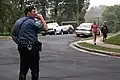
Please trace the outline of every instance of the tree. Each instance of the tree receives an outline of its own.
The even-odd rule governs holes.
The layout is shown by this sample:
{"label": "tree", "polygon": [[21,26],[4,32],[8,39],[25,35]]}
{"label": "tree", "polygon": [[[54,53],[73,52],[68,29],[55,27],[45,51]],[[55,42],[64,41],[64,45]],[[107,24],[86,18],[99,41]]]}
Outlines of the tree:
{"label": "tree", "polygon": [[109,28],[108,28],[110,32],[116,32],[120,31],[120,26],[119,28],[120,24],[120,5],[115,5],[113,6],[107,6],[105,10],[102,15],[102,19],[106,21],[107,21],[108,25]]}
{"label": "tree", "polygon": [[80,21],[85,22],[85,17],[84,19],[87,9],[89,8],[90,2],[89,1],[91,0],[85,0],[83,5],[84,6],[80,8],[82,8],[79,16],[79,23]]}
{"label": "tree", "polygon": [[[47,13],[49,9],[51,12],[50,18],[51,18],[60,23],[62,21],[68,21],[73,20],[75,21],[77,17],[76,15],[77,11],[77,5],[76,0],[0,0],[0,12],[1,10],[0,15],[0,31],[1,33],[5,32],[9,32],[10,34],[11,30],[11,29],[16,20],[24,15],[23,12],[23,11],[26,6],[33,5],[37,7],[38,8],[38,12],[39,12],[43,15],[45,19],[49,19],[47,17]],[[80,14],[82,7],[83,9],[84,4],[84,0],[78,0],[78,3],[79,8],[78,10]],[[79,19],[82,16],[84,15],[79,15]]]}
{"label": "tree", "polygon": [[[51,8],[51,14],[53,15],[51,15],[55,20],[56,21],[66,21],[75,20],[76,22],[77,16],[77,10],[79,14],[80,12],[81,14],[81,9],[83,8],[84,4],[84,0],[78,0],[78,4],[76,1],[77,0],[50,0],[50,2],[52,6],[51,5],[52,10]],[[79,21],[83,19],[80,19],[81,15],[78,15],[79,19]],[[77,8],[78,6],[78,10]]]}
{"label": "tree", "polygon": [[9,32],[10,34],[12,26],[17,18],[20,17],[21,13],[21,10],[18,8],[20,8],[19,1],[17,0],[1,0],[0,3],[0,11],[1,9],[0,16],[1,14],[0,19],[0,23],[1,27],[0,25],[0,31],[1,33],[5,32]]}
{"label": "tree", "polygon": [[99,23],[103,22],[101,16],[102,18],[102,14],[106,7],[105,5],[102,5],[98,6],[92,7],[86,12],[85,17],[86,22],[94,22],[92,21],[97,20],[98,16],[100,18],[100,22]]}
{"label": "tree", "polygon": [[56,21],[57,21],[58,15],[60,11],[58,10],[61,8],[61,4],[63,0],[47,0],[49,1],[49,5],[51,14],[51,18],[55,19],[53,20]]}

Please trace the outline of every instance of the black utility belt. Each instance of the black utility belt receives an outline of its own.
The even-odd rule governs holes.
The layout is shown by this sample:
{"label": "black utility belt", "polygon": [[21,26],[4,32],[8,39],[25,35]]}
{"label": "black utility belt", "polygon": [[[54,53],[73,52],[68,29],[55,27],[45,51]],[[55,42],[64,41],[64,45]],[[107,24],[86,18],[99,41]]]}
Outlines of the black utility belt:
{"label": "black utility belt", "polygon": [[21,46],[19,45],[24,46],[28,48],[28,50],[32,50],[34,44],[39,52],[40,51],[42,50],[42,43],[38,41],[32,42],[20,41],[19,41],[18,45]]}
{"label": "black utility belt", "polygon": [[19,41],[18,44],[25,45],[31,44],[32,45],[37,43],[37,41],[33,42],[29,42],[23,41]]}

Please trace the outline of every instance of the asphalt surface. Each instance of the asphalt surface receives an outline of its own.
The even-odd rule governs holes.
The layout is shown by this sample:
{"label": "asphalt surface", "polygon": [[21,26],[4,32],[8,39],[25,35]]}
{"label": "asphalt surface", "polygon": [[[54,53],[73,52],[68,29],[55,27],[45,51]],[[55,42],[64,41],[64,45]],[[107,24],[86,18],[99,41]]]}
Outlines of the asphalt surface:
{"label": "asphalt surface", "polygon": [[[83,38],[76,38],[74,34],[72,34],[67,35],[61,35],[45,36],[41,37],[41,41],[43,42],[43,50],[41,54],[40,52],[41,57],[40,62],[40,79],[38,80],[119,80],[120,72],[120,59],[118,58],[104,56],[96,55],[81,51],[79,51],[69,46],[69,43],[75,40],[81,39]],[[0,40],[0,80],[18,80],[19,66],[19,55],[16,48],[18,48],[12,40]],[[30,77],[30,71],[27,76],[27,80],[31,80]]]}

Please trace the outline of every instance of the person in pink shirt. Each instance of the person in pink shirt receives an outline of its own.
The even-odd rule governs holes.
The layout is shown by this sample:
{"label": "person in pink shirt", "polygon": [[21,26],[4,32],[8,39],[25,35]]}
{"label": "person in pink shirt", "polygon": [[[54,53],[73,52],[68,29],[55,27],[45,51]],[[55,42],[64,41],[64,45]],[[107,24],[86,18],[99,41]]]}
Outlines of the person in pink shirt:
{"label": "person in pink shirt", "polygon": [[93,36],[93,40],[95,46],[96,44],[96,39],[98,28],[98,26],[94,20],[94,22],[92,26],[91,27]]}

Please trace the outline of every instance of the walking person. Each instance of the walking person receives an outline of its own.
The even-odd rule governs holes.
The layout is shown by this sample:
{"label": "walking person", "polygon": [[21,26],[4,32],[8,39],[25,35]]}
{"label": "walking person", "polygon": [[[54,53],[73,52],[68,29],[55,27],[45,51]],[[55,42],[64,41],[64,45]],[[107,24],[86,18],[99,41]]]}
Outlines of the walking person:
{"label": "walking person", "polygon": [[[35,7],[33,6],[28,6],[30,7],[26,7],[24,11],[25,15],[25,16],[21,18],[16,21],[12,30],[12,38],[14,42],[18,45],[18,49],[20,56],[20,65],[19,80],[26,80],[26,76],[28,72],[29,68],[31,70],[32,80],[38,80],[39,76],[39,51],[41,51],[42,43],[38,41],[38,35],[37,35],[39,28],[44,27],[46,30],[47,28],[47,26],[45,21],[42,16],[42,15],[37,14],[37,11]],[[36,21],[35,18],[40,19]]]}
{"label": "walking person", "polygon": [[105,20],[101,28],[101,32],[103,37],[103,41],[105,41],[107,37],[108,29],[107,24],[106,26],[106,22]]}
{"label": "walking person", "polygon": [[96,45],[96,40],[97,36],[98,26],[94,20],[94,22],[92,26],[91,26],[93,38],[94,45]]}

